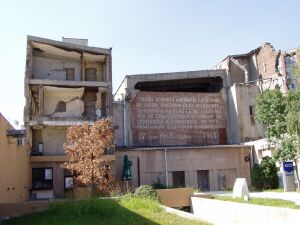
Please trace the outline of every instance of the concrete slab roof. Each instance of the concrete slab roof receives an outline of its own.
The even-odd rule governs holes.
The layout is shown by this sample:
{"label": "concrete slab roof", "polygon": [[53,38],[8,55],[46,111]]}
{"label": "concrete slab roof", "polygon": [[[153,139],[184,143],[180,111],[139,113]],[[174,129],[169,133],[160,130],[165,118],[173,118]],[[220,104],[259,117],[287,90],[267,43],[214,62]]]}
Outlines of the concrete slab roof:
{"label": "concrete slab roof", "polygon": [[202,75],[213,76],[221,76],[224,74],[225,70],[219,69],[221,70],[200,70],[190,71],[174,72],[158,73],[142,74],[126,75],[126,78],[133,79],[139,79],[144,78],[148,79],[160,77],[162,80],[166,77],[172,76],[174,79],[178,78],[182,79],[183,78],[190,78],[197,77]]}
{"label": "concrete slab roof", "polygon": [[99,54],[106,55],[110,55],[111,53],[112,48],[103,48],[87,46],[76,44],[59,41],[57,41],[49,39],[33,36],[28,35],[27,38],[27,42],[39,43],[53,46],[67,51],[71,51],[84,52],[92,54]]}
{"label": "concrete slab roof", "polygon": [[216,145],[198,146],[171,146],[163,147],[165,146],[157,147],[122,147],[116,148],[117,152],[118,150],[120,151],[124,150],[131,151],[150,150],[164,150],[165,148],[168,150],[173,150],[192,149],[211,149],[230,148],[239,148],[237,149],[243,148],[248,149],[246,148],[251,148],[251,145],[245,145],[238,144],[234,145]]}

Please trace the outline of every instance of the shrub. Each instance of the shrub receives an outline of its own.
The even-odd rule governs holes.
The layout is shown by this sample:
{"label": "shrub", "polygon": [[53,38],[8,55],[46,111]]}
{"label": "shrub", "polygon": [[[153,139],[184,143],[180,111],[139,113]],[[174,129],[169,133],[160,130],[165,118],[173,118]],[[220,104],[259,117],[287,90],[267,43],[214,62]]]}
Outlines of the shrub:
{"label": "shrub", "polygon": [[256,189],[260,190],[263,189],[264,183],[264,178],[263,173],[259,165],[255,164],[251,171],[251,176],[252,186]]}
{"label": "shrub", "polygon": [[251,175],[252,183],[253,187],[260,190],[263,189],[273,189],[278,188],[279,184],[279,180],[278,178],[276,164],[274,160],[270,157],[264,157],[260,165],[254,165],[253,170],[252,168]]}
{"label": "shrub", "polygon": [[165,185],[167,184],[162,183],[159,177],[158,177],[156,182],[154,182],[151,186],[155,189],[166,189],[169,188]]}
{"label": "shrub", "polygon": [[143,185],[139,187],[135,190],[134,196],[136,196],[142,198],[146,198],[154,200],[158,200],[157,192],[155,190],[152,186],[148,185]]}

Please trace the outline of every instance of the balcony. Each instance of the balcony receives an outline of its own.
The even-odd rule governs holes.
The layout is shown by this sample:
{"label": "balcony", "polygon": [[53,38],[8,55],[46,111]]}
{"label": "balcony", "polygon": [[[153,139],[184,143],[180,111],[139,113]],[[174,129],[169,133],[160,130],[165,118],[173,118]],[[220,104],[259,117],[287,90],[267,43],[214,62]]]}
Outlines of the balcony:
{"label": "balcony", "polygon": [[76,81],[62,80],[58,80],[40,79],[30,79],[29,82],[30,85],[38,85],[53,86],[60,87],[58,86],[67,87],[99,87],[108,88],[110,83],[101,81]]}
{"label": "balcony", "polygon": [[96,116],[92,117],[88,117],[84,116],[80,117],[56,117],[36,116],[32,116],[29,121],[29,125],[32,126],[44,125],[51,126],[66,126],[81,125],[85,122],[87,122],[90,124],[88,125],[93,125],[95,121],[105,117],[102,117],[100,118]]}
{"label": "balcony", "polygon": [[[61,162],[61,163],[69,161],[69,157],[67,156],[30,156],[30,162],[33,163],[37,163],[54,162]],[[102,157],[106,160],[110,161],[114,161],[116,157],[115,155],[105,155]]]}

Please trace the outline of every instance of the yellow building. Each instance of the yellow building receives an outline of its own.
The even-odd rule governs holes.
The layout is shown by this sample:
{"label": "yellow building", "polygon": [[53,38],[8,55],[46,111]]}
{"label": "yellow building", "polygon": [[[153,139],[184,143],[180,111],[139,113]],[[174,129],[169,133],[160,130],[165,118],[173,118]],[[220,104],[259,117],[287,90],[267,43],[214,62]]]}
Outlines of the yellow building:
{"label": "yellow building", "polygon": [[24,135],[25,131],[19,130],[15,130],[13,126],[7,121],[0,112],[0,203],[11,203],[22,202],[28,200],[29,190],[29,157],[27,144],[25,142],[25,138],[21,137]]}

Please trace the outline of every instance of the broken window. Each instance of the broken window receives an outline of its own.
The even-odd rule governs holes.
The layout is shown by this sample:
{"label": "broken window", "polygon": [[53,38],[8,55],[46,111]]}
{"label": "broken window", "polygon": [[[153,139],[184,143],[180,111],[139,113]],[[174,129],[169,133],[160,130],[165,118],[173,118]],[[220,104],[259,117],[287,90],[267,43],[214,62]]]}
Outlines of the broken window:
{"label": "broken window", "polygon": [[58,101],[57,108],[57,112],[66,112],[66,103],[62,101],[60,101],[59,103]]}
{"label": "broken window", "polygon": [[204,78],[195,78],[183,79],[169,80],[155,81],[151,81],[137,82],[135,86],[135,89],[142,91],[172,92],[206,92],[215,93],[220,92],[223,86],[223,79],[220,77],[206,77]]}
{"label": "broken window", "polygon": [[96,81],[96,69],[94,68],[89,68],[85,70],[85,80],[88,81]]}
{"label": "broken window", "polygon": [[66,80],[74,80],[74,75],[75,71],[74,68],[67,68],[65,69],[66,71]]}
{"label": "broken window", "polygon": [[254,106],[249,106],[250,121],[252,125],[255,124],[254,111]]}
{"label": "broken window", "polygon": [[107,105],[106,101],[106,99],[107,101],[106,96],[107,98],[106,93],[101,93],[101,108],[102,114],[105,118],[106,114],[106,109]]}

